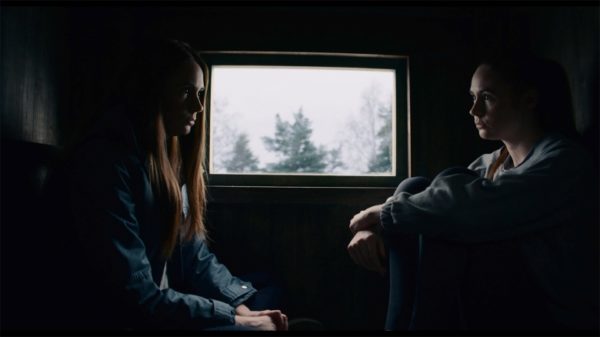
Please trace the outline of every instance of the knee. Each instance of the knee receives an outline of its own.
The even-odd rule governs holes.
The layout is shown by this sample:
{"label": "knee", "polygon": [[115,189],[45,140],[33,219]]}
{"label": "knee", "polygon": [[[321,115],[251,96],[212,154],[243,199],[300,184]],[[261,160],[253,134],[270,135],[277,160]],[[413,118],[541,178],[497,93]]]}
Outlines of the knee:
{"label": "knee", "polygon": [[394,194],[395,196],[401,192],[407,192],[413,194],[418,193],[422,191],[430,185],[431,181],[427,178],[420,176],[416,176],[414,177],[410,177],[403,180],[398,186]]}

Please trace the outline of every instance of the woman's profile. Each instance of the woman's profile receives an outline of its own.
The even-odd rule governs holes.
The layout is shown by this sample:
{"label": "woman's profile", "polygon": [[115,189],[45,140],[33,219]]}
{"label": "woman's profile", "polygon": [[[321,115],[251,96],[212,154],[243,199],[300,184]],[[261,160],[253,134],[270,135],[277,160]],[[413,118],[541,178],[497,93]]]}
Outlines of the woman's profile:
{"label": "woman's profile", "polygon": [[65,311],[52,315],[49,325],[64,329],[140,329],[144,330],[159,329],[181,330],[226,329],[287,330],[287,317],[278,308],[270,307],[252,283],[232,275],[208,249],[205,240],[207,233],[204,217],[206,207],[205,154],[205,98],[208,85],[208,68],[200,57],[188,44],[175,40],[151,40],[140,44],[134,51],[118,87],[118,99],[77,145],[49,187],[53,202],[54,226],[65,235],[54,246],[54,251],[63,250],[53,269],[54,287],[50,292],[52,301],[60,301]]}

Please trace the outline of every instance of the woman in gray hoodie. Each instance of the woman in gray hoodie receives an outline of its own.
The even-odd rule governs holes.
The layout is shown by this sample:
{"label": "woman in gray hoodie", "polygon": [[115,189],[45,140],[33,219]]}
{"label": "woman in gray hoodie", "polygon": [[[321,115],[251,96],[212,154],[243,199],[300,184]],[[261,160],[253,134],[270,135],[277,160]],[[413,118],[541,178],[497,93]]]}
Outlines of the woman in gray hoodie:
{"label": "woman in gray hoodie", "polygon": [[465,168],[451,168],[443,171],[431,181],[423,177],[411,177],[402,182],[386,202],[361,211],[352,218],[349,226],[354,236],[348,247],[352,260],[365,268],[384,273],[386,256],[389,262],[390,291],[386,329],[499,329],[524,330],[571,329],[598,330],[598,198],[597,177],[591,156],[577,141],[568,82],[562,67],[553,61],[520,55],[498,57],[481,62],[473,75],[469,92],[474,99],[470,112],[481,139],[502,141],[503,146],[492,153],[482,155]]}

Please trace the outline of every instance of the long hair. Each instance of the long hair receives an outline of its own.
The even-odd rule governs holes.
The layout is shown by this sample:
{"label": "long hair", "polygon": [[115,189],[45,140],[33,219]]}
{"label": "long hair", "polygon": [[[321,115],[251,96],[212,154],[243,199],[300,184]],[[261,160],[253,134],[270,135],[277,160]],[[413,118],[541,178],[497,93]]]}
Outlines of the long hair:
{"label": "long hair", "polygon": [[[538,57],[530,54],[509,52],[496,54],[484,58],[479,64],[489,66],[504,81],[508,84],[517,96],[529,89],[535,90],[537,94],[537,101],[534,111],[541,127],[544,132],[559,133],[568,138],[575,140],[580,140],[575,125],[575,119],[571,93],[567,75],[563,67],[555,61]],[[509,154],[504,150],[488,172],[487,178],[492,179],[496,171]]]}
{"label": "long hair", "polygon": [[[179,239],[190,240],[196,235],[206,236],[204,217],[206,202],[206,190],[204,174],[205,152],[205,116],[203,112],[187,137],[168,136],[166,132],[161,107],[166,80],[176,69],[187,61],[194,60],[204,71],[204,86],[208,89],[208,67],[198,54],[186,43],[175,40],[146,40],[133,51],[131,63],[127,66],[120,91],[132,108],[128,110],[134,123],[138,127],[142,145],[147,155],[147,165],[153,190],[160,200],[166,204],[165,211],[166,226],[163,231],[164,235],[162,246],[162,254],[168,258],[171,254]],[[180,184],[185,182],[189,203],[188,217],[183,218],[182,210],[183,202]],[[206,91],[201,104],[206,102]]]}

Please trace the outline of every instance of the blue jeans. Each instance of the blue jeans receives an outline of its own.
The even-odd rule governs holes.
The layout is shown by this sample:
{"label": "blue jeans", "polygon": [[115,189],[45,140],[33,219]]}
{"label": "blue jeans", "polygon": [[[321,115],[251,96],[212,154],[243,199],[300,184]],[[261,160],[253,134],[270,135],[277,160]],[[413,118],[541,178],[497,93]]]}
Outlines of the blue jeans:
{"label": "blue jeans", "polygon": [[[461,268],[464,261],[464,254],[459,246],[428,239],[416,234],[394,234],[384,231],[383,238],[388,249],[389,271],[389,298],[385,330],[411,330],[424,328],[429,329],[433,327],[443,329],[458,328],[461,323],[457,291],[459,278],[457,274]],[[404,192],[413,194],[421,192],[430,185],[431,180],[427,178],[418,176],[405,179],[399,184],[394,195]],[[461,167],[452,167],[441,172],[438,176],[457,174],[478,175],[474,172]],[[426,318],[428,322],[422,322]]]}
{"label": "blue jeans", "polygon": [[[460,244],[418,235],[396,234],[383,231],[383,236],[389,253],[389,299],[385,330],[436,330],[476,329],[483,330],[506,329],[519,330],[542,329],[562,329],[546,306],[547,296],[541,286],[532,281],[530,266],[526,264],[519,247],[518,239],[474,244]],[[429,186],[430,181],[422,176],[405,179],[399,186],[395,193],[407,192],[413,194],[421,191]],[[462,168],[449,168],[438,175],[467,174],[477,176],[475,172]]]}

